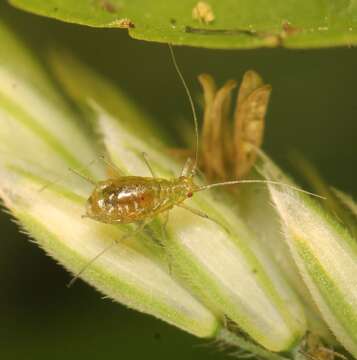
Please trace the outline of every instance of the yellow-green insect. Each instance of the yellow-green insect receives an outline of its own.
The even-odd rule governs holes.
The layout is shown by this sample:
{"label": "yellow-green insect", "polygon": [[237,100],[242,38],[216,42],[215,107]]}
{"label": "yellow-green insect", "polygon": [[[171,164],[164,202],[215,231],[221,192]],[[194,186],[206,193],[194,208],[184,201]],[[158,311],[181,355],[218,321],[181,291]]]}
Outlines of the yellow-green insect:
{"label": "yellow-green insect", "polygon": [[[237,180],[217,183],[201,186],[194,183],[194,176],[196,175],[198,158],[198,123],[194,104],[186,83],[178,66],[171,46],[169,46],[170,51],[175,68],[180,77],[189,98],[194,120],[196,140],[195,157],[194,162],[190,159],[187,160],[179,177],[170,180],[156,177],[154,172],[150,165],[144,153],[144,160],[151,172],[152,177],[127,176],[119,176],[95,183],[88,179],[93,183],[94,189],[87,201],[86,212],[84,216],[103,223],[112,224],[122,224],[139,223],[138,229],[128,233],[105,248],[85,265],[73,279],[70,284],[72,284],[84,270],[106,251],[120,241],[124,239],[132,236],[139,231],[156,216],[163,213],[166,213],[175,206],[179,206],[186,209],[199,216],[215,221],[206,214],[196,209],[190,207],[183,203],[185,200],[192,197],[194,193],[215,187],[232,185],[243,183],[265,183],[282,184],[278,182],[262,180]],[[284,183],[283,185],[299,190]],[[119,173],[120,169],[114,169]]]}

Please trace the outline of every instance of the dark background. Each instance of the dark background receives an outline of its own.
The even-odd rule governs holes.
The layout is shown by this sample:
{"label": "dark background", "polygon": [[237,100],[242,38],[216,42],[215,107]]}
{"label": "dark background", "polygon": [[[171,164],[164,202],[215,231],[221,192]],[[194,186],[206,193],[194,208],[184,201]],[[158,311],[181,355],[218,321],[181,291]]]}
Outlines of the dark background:
{"label": "dark background", "polygon": [[[139,359],[143,357],[159,359],[223,359],[223,355],[208,343],[190,336],[148,316],[127,309],[102,298],[96,291],[79,282],[69,290],[65,286],[70,276],[17,229],[3,211],[0,218],[0,359]],[[331,184],[356,196],[356,138],[357,106],[356,83],[357,49],[351,48],[312,50],[263,49],[244,51],[224,51],[186,48],[176,48],[176,55],[194,95],[200,91],[195,77],[202,72],[209,72],[222,82],[229,78],[240,79],[244,71],[251,68],[262,74],[265,80],[273,85],[273,94],[267,121],[267,130],[264,149],[283,166],[289,167],[288,150],[297,149],[316,165],[325,179]],[[188,102],[169,58],[167,46],[130,39],[124,30],[101,30],[61,23],[16,11],[4,3],[0,5],[0,16],[13,26],[29,46],[34,46],[39,56],[43,56],[48,45],[69,47],[76,55],[110,78],[122,88],[163,126],[172,131],[180,115],[190,120]]]}

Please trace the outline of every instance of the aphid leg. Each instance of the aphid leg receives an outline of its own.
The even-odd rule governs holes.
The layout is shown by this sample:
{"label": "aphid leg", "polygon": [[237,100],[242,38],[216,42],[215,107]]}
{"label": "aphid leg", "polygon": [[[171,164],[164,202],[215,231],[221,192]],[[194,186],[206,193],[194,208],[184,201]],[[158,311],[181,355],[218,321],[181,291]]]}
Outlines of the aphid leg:
{"label": "aphid leg", "polygon": [[211,217],[207,214],[197,209],[191,207],[185,204],[181,203],[176,206],[178,206],[191,212],[192,213],[205,219],[207,219],[215,223],[221,227],[228,233],[230,233],[230,231],[227,227],[217,220]]}
{"label": "aphid leg", "polygon": [[68,284],[67,287],[71,287],[84,271],[91,265],[101,256],[106,252],[116,245],[120,242],[124,240],[134,236],[138,233],[143,230],[143,228],[147,225],[149,221],[144,221],[139,223],[138,227],[134,230],[125,234],[117,240],[112,241],[112,242],[91,259],[85,264],[82,268],[71,280]]}
{"label": "aphid leg", "polygon": [[156,178],[157,177],[154,170],[153,169],[148,159],[148,157],[147,153],[143,152],[142,151],[142,156],[143,160],[145,163],[151,174],[153,178]]}
{"label": "aphid leg", "polygon": [[164,218],[162,222],[161,223],[161,227],[162,237],[164,241],[164,245],[166,242],[166,230],[169,218],[169,211],[166,211],[163,215]]}
{"label": "aphid leg", "polygon": [[[167,212],[163,214],[164,219],[163,220],[161,223],[161,229],[162,243],[165,245],[167,241],[167,231],[166,231],[169,218],[169,211],[167,211]],[[168,267],[169,274],[172,275],[172,270],[170,253],[166,251],[165,252],[166,256],[166,260]]]}
{"label": "aphid leg", "polygon": [[107,160],[104,156],[105,155],[100,155],[102,156],[99,156],[102,161],[119,177],[125,176],[124,172],[111,162]]}

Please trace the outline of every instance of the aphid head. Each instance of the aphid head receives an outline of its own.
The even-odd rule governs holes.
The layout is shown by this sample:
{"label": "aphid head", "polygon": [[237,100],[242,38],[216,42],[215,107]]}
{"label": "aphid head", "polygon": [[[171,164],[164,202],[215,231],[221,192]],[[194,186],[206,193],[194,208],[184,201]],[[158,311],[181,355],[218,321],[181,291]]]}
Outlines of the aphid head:
{"label": "aphid head", "polygon": [[183,194],[185,198],[191,198],[195,192],[197,192],[199,188],[194,182],[192,176],[181,176],[180,175],[179,180]]}

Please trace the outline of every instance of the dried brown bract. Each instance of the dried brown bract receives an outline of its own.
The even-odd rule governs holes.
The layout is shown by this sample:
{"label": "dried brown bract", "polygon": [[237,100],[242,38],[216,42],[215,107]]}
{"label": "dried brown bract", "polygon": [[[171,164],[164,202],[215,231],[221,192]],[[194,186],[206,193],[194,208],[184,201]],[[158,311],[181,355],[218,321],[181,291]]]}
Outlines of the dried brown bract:
{"label": "dried brown bract", "polygon": [[203,126],[200,164],[208,179],[224,181],[231,179],[240,179],[247,175],[256,161],[256,148],[260,147],[263,141],[265,118],[271,91],[271,86],[263,83],[262,79],[255,71],[248,71],[244,74],[237,98],[236,107],[233,117],[233,123],[230,119],[230,114],[232,90],[236,87],[236,82],[232,80],[227,81],[225,85],[218,89],[212,76],[205,74],[199,75],[199,80],[203,88],[205,105]]}

